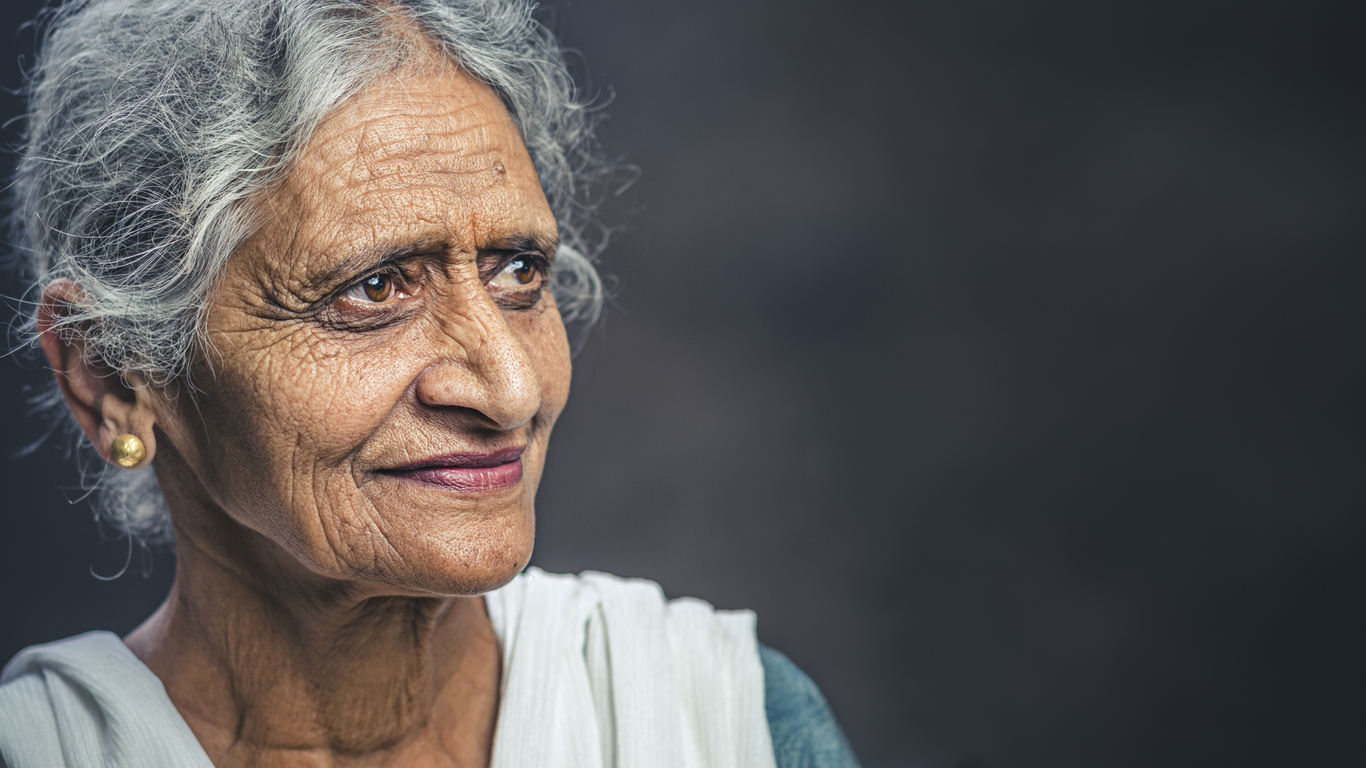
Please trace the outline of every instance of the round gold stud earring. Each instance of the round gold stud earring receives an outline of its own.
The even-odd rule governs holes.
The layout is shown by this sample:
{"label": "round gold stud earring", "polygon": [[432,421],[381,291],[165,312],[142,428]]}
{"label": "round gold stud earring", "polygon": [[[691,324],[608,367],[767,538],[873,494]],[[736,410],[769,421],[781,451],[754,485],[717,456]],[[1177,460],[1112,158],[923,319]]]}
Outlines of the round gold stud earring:
{"label": "round gold stud earring", "polygon": [[125,468],[132,468],[138,465],[146,456],[146,449],[144,443],[136,436],[132,434],[121,434],[114,439],[111,449],[111,459],[119,465]]}

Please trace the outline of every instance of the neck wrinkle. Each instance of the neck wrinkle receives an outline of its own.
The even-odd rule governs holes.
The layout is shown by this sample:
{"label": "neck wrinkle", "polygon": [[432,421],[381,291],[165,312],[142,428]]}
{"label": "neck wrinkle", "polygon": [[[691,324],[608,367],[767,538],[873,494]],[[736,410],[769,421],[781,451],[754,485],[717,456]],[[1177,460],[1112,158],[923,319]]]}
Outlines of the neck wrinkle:
{"label": "neck wrinkle", "polygon": [[[487,765],[497,707],[500,655],[481,597],[363,596],[354,586],[321,579],[259,535],[228,522],[237,531],[177,530],[177,576],[165,604],[125,641],[158,677],[215,765],[288,764],[375,764],[391,762],[406,753],[449,752],[452,744],[469,755],[457,764]],[[216,551],[226,545],[237,549],[237,559]],[[432,722],[439,706],[440,722]]]}

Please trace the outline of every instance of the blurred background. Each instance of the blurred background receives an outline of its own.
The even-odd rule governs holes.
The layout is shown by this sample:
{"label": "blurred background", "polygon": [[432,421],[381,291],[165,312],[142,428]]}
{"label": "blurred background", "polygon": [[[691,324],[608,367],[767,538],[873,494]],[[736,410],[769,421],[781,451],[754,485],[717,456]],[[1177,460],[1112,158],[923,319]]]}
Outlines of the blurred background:
{"label": "blurred background", "polygon": [[[540,498],[536,564],[553,572],[597,569],[658,580],[667,592],[758,611],[760,639],[788,654],[820,684],[868,768],[1000,768],[1362,764],[1366,498],[1366,167],[1361,4],[1342,2],[1003,1],[818,3],[807,0],[578,0],[543,7],[610,116],[600,132],[609,153],[641,166],[641,178],[603,211],[618,231],[602,261],[618,296],[576,362],[574,392],[557,432]],[[161,601],[175,562],[99,535],[56,441],[25,459],[6,458],[43,429],[20,415],[26,389],[45,377],[36,362],[0,359],[0,395],[10,404],[0,443],[7,512],[0,548],[0,654],[97,627],[126,633]],[[6,0],[0,30],[0,78],[12,89],[35,38],[18,27],[41,3]],[[7,120],[21,109],[8,93],[0,101]],[[12,148],[20,126],[9,122],[2,138]]]}

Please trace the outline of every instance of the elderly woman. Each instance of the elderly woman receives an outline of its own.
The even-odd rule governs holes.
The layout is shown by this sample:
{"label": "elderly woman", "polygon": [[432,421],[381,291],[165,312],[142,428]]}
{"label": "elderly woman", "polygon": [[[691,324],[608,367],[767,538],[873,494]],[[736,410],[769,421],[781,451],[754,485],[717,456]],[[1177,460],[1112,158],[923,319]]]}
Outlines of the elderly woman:
{"label": "elderly woman", "polygon": [[126,639],[96,632],[24,651],[6,667],[0,692],[0,763],[13,768],[68,765],[842,766],[855,762],[818,692],[787,660],[756,644],[752,613],[715,611],[698,600],[665,601],[657,585],[596,574],[561,577],[530,570],[536,490],[553,425],[568,397],[571,365],[565,322],[592,322],[602,295],[583,232],[592,214],[583,190],[606,166],[594,155],[591,121],[575,98],[555,42],[519,0],[93,0],[73,3],[53,16],[32,81],[26,143],[14,187],[26,267],[37,298],[32,326],[73,420],[111,469],[102,483],[102,514],[133,537],[176,542],[177,576],[166,602]]}

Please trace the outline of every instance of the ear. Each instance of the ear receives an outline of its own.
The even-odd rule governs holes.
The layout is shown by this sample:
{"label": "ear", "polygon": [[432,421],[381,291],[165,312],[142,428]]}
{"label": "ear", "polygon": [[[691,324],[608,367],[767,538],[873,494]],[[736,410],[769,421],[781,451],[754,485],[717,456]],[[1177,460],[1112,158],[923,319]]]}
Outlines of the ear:
{"label": "ear", "polygon": [[99,454],[108,462],[114,438],[123,434],[134,434],[146,446],[146,456],[138,466],[148,466],[155,454],[155,416],[149,388],[138,374],[121,375],[107,366],[93,350],[78,326],[58,326],[85,298],[79,284],[64,278],[52,282],[44,289],[39,302],[37,317],[40,344],[59,385],[62,394],[80,426]]}

